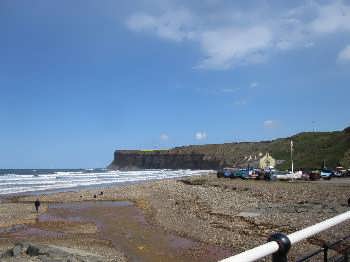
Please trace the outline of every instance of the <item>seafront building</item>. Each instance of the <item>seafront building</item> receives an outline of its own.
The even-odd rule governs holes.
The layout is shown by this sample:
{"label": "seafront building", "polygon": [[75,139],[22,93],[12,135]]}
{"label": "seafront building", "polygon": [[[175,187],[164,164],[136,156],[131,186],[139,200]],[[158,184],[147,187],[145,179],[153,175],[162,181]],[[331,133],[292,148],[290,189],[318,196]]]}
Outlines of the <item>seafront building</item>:
{"label": "seafront building", "polygon": [[271,169],[275,167],[276,165],[276,160],[267,152],[259,161],[259,168],[263,169],[267,169],[269,168]]}

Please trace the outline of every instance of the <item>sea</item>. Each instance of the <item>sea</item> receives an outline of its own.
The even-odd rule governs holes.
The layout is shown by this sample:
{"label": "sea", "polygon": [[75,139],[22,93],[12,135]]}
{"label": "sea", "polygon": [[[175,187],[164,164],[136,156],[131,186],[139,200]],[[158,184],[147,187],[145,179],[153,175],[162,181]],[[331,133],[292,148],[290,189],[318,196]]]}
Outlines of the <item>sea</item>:
{"label": "sea", "polygon": [[209,172],[204,170],[151,170],[129,171],[108,170],[103,168],[96,168],[94,169],[0,169],[0,195],[7,195],[27,193],[36,194],[34,193],[53,192],[57,192],[90,187],[105,187],[116,184],[122,184],[142,181],[181,177],[199,175]]}

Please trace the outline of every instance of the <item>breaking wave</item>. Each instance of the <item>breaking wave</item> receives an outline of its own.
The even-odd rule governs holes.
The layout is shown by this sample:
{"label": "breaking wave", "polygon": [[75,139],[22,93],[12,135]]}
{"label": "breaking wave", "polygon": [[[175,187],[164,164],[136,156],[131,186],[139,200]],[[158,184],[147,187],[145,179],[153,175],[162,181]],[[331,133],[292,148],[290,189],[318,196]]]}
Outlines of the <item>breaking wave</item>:
{"label": "breaking wave", "polygon": [[171,178],[186,176],[200,175],[208,172],[204,170],[153,170],[131,171],[110,171],[103,169],[81,169],[79,170],[66,170],[62,171],[52,170],[3,170],[0,173],[0,195],[15,194],[29,192],[52,191],[57,191],[83,187],[96,186],[104,186],[113,184],[151,180]]}

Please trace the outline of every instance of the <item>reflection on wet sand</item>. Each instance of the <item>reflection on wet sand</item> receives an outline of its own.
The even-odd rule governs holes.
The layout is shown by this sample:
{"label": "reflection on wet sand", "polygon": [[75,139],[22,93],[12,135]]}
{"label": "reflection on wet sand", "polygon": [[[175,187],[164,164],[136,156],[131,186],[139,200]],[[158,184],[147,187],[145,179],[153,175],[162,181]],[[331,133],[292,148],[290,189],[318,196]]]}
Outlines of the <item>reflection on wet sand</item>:
{"label": "reflection on wet sand", "polygon": [[35,224],[21,227],[16,230],[7,233],[9,237],[14,238],[19,240],[26,239],[36,240],[42,242],[48,242],[60,240],[65,241],[69,239],[75,241],[82,241],[87,238],[106,241],[105,243],[121,251],[125,254],[129,261],[214,261],[229,255],[230,251],[213,245],[205,244],[167,232],[160,228],[147,222],[145,217],[141,210],[128,201],[84,201],[86,202],[64,203],[58,203],[50,204],[47,212],[39,216]]}

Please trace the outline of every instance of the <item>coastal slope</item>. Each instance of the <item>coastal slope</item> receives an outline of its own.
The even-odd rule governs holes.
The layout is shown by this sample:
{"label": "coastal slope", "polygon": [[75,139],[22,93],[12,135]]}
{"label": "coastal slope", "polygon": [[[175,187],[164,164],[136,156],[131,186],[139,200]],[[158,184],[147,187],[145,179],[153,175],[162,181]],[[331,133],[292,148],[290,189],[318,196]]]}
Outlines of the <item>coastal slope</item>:
{"label": "coastal slope", "polygon": [[226,166],[238,166],[257,165],[258,159],[268,151],[278,162],[278,168],[283,169],[290,167],[290,141],[293,140],[294,146],[294,163],[297,168],[310,169],[321,168],[324,162],[328,168],[335,168],[338,164],[350,169],[350,126],[342,131],[324,132],[303,132],[290,137],[276,139],[271,141],[247,142],[182,146],[173,148],[168,150],[151,150],[147,151],[137,150],[116,150],[114,154],[114,159],[108,167],[110,169],[215,169]]}

